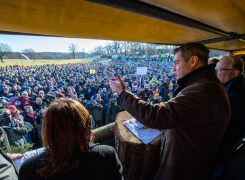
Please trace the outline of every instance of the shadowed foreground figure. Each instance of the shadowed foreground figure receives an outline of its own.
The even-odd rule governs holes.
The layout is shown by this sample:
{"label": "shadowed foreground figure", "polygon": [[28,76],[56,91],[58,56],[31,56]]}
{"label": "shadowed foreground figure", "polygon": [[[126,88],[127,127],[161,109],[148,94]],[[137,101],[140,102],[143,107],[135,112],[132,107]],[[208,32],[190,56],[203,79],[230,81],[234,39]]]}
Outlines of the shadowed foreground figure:
{"label": "shadowed foreground figure", "polygon": [[92,122],[88,111],[78,101],[66,99],[67,100],[58,100],[51,104],[45,114],[43,122],[42,133],[42,140],[46,151],[43,153],[26,160],[20,169],[19,180],[42,180],[46,179],[55,180],[78,180],[82,179],[87,180],[99,180],[103,179],[108,180],[122,180],[122,166],[115,151],[112,147],[103,145],[94,144],[90,143]]}
{"label": "shadowed foreground figure", "polygon": [[119,82],[110,82],[111,88],[120,95],[120,105],[140,122],[146,126],[157,129],[163,130],[162,137],[162,149],[161,163],[155,178],[157,180],[203,180],[212,179],[213,167],[217,149],[219,144],[228,124],[230,117],[230,107],[228,97],[224,87],[217,77],[215,73],[214,65],[208,65],[209,50],[204,45],[196,43],[190,43],[182,46],[175,50],[174,65],[173,70],[178,79],[177,83],[178,87],[174,93],[174,98],[167,102],[154,105],[143,101],[130,92],[125,91],[126,87],[118,75]]}

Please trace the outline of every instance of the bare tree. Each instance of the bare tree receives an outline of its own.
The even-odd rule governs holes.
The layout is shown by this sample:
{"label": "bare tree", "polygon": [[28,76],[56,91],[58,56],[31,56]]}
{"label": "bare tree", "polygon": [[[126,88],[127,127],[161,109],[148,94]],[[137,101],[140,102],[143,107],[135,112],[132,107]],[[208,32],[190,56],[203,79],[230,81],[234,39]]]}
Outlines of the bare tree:
{"label": "bare tree", "polygon": [[30,49],[23,49],[22,52],[24,54],[29,57],[29,58],[34,60],[35,62],[36,56],[37,56],[35,51],[33,49],[29,48]]}
{"label": "bare tree", "polygon": [[12,54],[12,49],[9,45],[1,43],[0,44],[0,54],[1,62],[3,62],[3,56],[10,55]]}
{"label": "bare tree", "polygon": [[129,45],[131,52],[131,54],[135,54],[135,51],[136,53],[139,49],[139,43],[135,42],[130,42]]}
{"label": "bare tree", "polygon": [[107,55],[110,55],[111,53],[112,48],[110,43],[106,43],[104,49],[106,51]]}
{"label": "bare tree", "polygon": [[70,44],[68,48],[69,48],[69,55],[72,55],[75,60],[78,48],[77,45],[76,45],[72,43],[73,44]]}
{"label": "bare tree", "polygon": [[94,49],[92,54],[97,55],[102,55],[103,53],[103,48],[100,44],[100,46],[96,46]]}
{"label": "bare tree", "polygon": [[122,41],[121,44],[121,46],[124,51],[125,56],[127,56],[128,46],[128,42],[126,41]]}
{"label": "bare tree", "polygon": [[116,55],[117,55],[119,50],[120,50],[120,41],[113,41],[112,43],[112,47]]}
{"label": "bare tree", "polygon": [[82,55],[83,60],[85,56],[85,49],[83,48],[81,49]]}

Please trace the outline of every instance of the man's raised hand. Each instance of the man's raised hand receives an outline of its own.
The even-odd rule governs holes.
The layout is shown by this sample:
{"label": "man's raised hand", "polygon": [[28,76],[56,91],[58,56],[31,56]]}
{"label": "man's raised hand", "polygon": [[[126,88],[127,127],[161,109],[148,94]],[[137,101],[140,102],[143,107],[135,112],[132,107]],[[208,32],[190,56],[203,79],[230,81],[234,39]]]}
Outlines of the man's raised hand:
{"label": "man's raised hand", "polygon": [[126,90],[126,86],[122,80],[121,79],[120,75],[117,75],[117,77],[118,81],[111,81],[110,79],[109,83],[112,90],[120,95],[121,92],[125,90]]}

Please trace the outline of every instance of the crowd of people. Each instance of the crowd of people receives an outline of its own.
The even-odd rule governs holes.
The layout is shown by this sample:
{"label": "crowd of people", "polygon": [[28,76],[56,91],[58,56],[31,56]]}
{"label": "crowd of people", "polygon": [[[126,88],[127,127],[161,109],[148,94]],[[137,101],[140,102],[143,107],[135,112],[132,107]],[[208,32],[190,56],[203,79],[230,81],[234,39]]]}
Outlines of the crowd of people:
{"label": "crowd of people", "polygon": [[[172,66],[173,64],[171,56],[164,61],[112,61],[107,65],[103,65],[95,62],[91,63],[84,63],[51,65],[33,66],[29,67],[17,66],[8,66],[0,68],[0,104],[2,111],[0,110],[1,115],[6,109],[10,109],[14,123],[7,122],[3,125],[8,127],[21,129],[23,123],[24,125],[20,133],[19,131],[12,132],[6,131],[11,145],[15,146],[19,146],[26,142],[38,144],[40,145],[42,124],[43,118],[48,106],[54,101],[58,99],[71,99],[76,100],[83,104],[89,112],[93,121],[93,129],[114,122],[118,113],[124,110],[120,105],[118,94],[111,89],[109,85],[109,80],[116,80],[116,75],[120,74],[126,83],[127,90],[138,96],[143,100],[155,104],[162,102],[165,94],[165,101],[172,98],[172,93],[176,86],[175,76],[172,72]],[[137,67],[147,67],[148,71],[146,75],[141,76],[136,74]],[[167,93],[162,85],[167,78],[171,79]],[[89,70],[96,70],[92,75]],[[26,137],[23,142],[22,136]],[[16,133],[19,138],[16,138]]]}
{"label": "crowd of people", "polygon": [[[0,73],[2,95],[0,114],[2,139],[6,138],[6,132],[10,143],[19,146],[27,141],[38,146],[41,139],[45,152],[27,159],[20,168],[19,179],[123,179],[123,169],[117,154],[113,147],[100,145],[92,143],[93,136],[92,129],[115,121],[118,112],[126,110],[147,128],[154,128],[162,131],[160,154],[161,161],[154,179],[191,179],[195,180],[218,179],[244,179],[245,175],[243,169],[245,165],[245,159],[244,155],[245,149],[243,145],[245,134],[244,110],[245,106],[244,63],[242,58],[235,56],[225,56],[220,59],[213,59],[209,61],[209,50],[203,44],[195,43],[188,43],[174,50],[175,58],[164,61],[127,61],[111,62],[108,66],[97,63],[19,67],[20,66],[2,68]],[[1,167],[8,167],[1,176],[10,176],[17,180],[18,173],[14,169],[12,160],[20,159],[23,155],[13,154],[9,157],[0,150],[0,156],[3,160]],[[137,76],[136,71],[137,67],[148,67],[147,75]],[[91,70],[96,70],[95,74],[90,74]]]}

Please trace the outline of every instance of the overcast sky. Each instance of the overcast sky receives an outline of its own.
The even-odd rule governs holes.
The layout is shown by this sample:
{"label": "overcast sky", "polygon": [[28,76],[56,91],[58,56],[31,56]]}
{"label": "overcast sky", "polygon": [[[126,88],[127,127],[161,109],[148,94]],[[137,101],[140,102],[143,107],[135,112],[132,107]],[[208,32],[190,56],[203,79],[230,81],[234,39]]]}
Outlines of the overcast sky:
{"label": "overcast sky", "polygon": [[84,39],[74,38],[70,38],[50,37],[46,37],[30,36],[4,35],[0,35],[0,43],[8,44],[12,49],[13,52],[18,52],[24,49],[31,48],[35,50],[37,52],[68,52],[68,46],[72,43],[77,44],[80,52],[83,47],[87,53],[90,49],[92,49],[96,46],[103,45],[108,42],[112,42],[113,41],[102,40]]}

